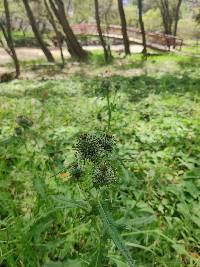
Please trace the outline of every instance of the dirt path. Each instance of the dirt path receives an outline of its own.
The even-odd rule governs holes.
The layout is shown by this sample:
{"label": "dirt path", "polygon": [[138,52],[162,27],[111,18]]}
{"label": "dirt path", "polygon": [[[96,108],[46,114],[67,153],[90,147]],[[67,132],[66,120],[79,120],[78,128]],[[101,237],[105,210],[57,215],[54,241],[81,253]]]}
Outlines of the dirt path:
{"label": "dirt path", "polygon": [[[37,48],[29,48],[23,47],[21,48],[17,48],[16,51],[20,60],[24,61],[29,60],[34,60],[42,58],[44,58],[44,55],[41,49]],[[10,57],[5,51],[4,49],[0,48],[0,66],[2,66],[11,62],[12,62],[11,58]],[[140,45],[132,45],[131,48],[132,53],[137,53],[141,52],[142,48]],[[99,49],[101,49],[101,46],[87,46],[83,48],[89,51],[91,51]],[[52,52],[54,56],[58,58],[60,55],[59,49],[55,48],[52,48],[51,51]],[[121,45],[115,45],[117,46],[112,46],[112,50],[115,51],[123,51],[123,46]],[[67,56],[68,58],[69,54],[67,50],[68,49],[64,49],[64,54],[66,58]]]}

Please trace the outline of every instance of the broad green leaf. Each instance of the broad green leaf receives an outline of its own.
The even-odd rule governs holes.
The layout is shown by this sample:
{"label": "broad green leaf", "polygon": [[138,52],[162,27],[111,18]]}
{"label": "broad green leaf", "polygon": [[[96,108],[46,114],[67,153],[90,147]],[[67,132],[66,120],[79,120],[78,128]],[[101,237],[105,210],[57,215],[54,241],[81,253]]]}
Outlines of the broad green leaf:
{"label": "broad green leaf", "polygon": [[186,255],[187,253],[183,244],[173,244],[172,246],[178,254],[182,255]]}

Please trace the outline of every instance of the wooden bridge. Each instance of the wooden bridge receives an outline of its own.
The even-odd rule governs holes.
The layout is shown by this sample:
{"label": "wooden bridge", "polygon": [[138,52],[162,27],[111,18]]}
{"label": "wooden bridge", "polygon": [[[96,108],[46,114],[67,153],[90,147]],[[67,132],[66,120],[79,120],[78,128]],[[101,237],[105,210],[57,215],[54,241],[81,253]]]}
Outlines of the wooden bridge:
{"label": "wooden bridge", "polygon": [[[158,50],[163,51],[168,51],[176,49],[176,48],[181,49],[181,48],[183,44],[183,39],[172,36],[173,35],[168,35],[157,32],[146,32],[147,46],[147,47]],[[73,30],[76,35],[87,36],[98,36],[97,26],[94,24],[87,24],[81,23],[83,24],[73,25],[72,28]],[[121,30],[121,26],[111,25],[109,26],[102,26],[103,35],[108,38],[121,40],[123,39]],[[132,27],[128,27],[127,30],[129,38],[130,43],[132,43],[142,45],[142,35],[140,30],[136,28]]]}

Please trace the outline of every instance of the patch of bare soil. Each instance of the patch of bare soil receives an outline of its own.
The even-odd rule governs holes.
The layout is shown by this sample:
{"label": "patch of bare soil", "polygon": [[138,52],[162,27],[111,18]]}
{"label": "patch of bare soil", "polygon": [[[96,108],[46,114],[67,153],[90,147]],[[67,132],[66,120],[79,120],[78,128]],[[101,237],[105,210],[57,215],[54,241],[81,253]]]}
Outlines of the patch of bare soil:
{"label": "patch of bare soil", "polygon": [[[35,60],[44,58],[44,55],[41,49],[37,48],[30,48],[22,47],[20,48],[16,48],[16,51],[18,56],[21,61]],[[1,66],[9,63],[13,61],[11,59],[10,57],[5,51],[3,48],[0,48],[0,64]],[[132,45],[131,48],[131,52],[134,53],[140,53],[142,50],[142,46],[138,45]],[[60,56],[60,52],[58,48],[52,48],[50,49],[53,55],[57,58]],[[123,50],[123,46],[121,45],[116,45],[111,47],[111,49],[114,51],[122,52]],[[99,49],[101,49],[101,46],[85,46],[84,49],[91,51]],[[65,58],[69,57],[69,53],[68,53],[67,49],[64,48],[63,50]]]}
{"label": "patch of bare soil", "polygon": [[[55,65],[47,62],[43,64],[36,64],[28,66],[26,70],[22,70],[21,75],[21,79],[36,79],[40,80],[47,79],[66,79],[70,75],[76,74],[81,75],[88,77],[91,77],[104,75],[105,72],[109,72],[113,75],[130,76],[135,76],[143,74],[143,69],[133,68],[130,69],[116,68],[117,67],[112,65],[104,66],[95,66],[77,62],[66,61],[66,65],[64,69],[62,69]],[[26,61],[42,59],[44,58],[43,52],[37,48],[18,48],[16,49],[19,59],[22,61]],[[0,47],[0,75],[6,72],[10,72],[11,70],[11,66],[5,65],[13,61],[8,54]],[[132,53],[138,53],[142,51],[142,47],[138,45],[132,45],[131,48]],[[117,45],[112,47],[112,51],[118,52],[120,54],[123,50],[123,45]],[[56,59],[60,57],[60,51],[56,48],[52,48],[51,51]],[[83,48],[87,49],[85,50],[91,51],[97,49],[101,49],[101,46],[88,46]],[[119,61],[115,61],[118,65],[122,61],[121,65],[127,62],[124,58]],[[69,57],[68,49],[64,49],[65,58]],[[13,66],[12,71],[14,71]]]}

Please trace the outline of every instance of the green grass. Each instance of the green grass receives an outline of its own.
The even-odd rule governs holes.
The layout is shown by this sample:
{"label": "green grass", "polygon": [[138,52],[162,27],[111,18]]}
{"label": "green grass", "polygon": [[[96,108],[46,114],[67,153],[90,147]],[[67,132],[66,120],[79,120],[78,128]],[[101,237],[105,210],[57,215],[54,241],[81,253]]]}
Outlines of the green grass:
{"label": "green grass", "polygon": [[[96,261],[96,266],[123,267],[128,266],[125,259],[108,236],[103,236],[103,225],[98,216],[95,204],[85,197],[84,192],[87,183],[74,183],[70,178],[68,168],[56,176],[54,175],[74,161],[74,151],[73,146],[79,134],[83,132],[97,133],[107,128],[107,105],[102,93],[102,77],[93,76],[109,69],[110,81],[113,87],[117,86],[118,90],[112,110],[111,130],[116,140],[116,151],[118,178],[116,186],[107,189],[106,198],[112,208],[112,215],[115,221],[115,226],[123,238],[137,267],[193,267],[200,266],[200,171],[200,77],[199,73],[200,61],[188,57],[176,56],[170,54],[151,57],[144,62],[138,54],[125,59],[115,59],[110,66],[98,65],[99,54],[92,56],[90,66],[82,64],[82,73],[64,76],[46,77],[45,80],[38,79],[20,80],[0,85],[0,227],[0,267],[23,266],[27,267],[52,266],[94,266],[96,254],[101,255],[103,262]],[[22,135],[18,136],[14,133],[17,126],[16,119],[19,115],[28,116],[33,122],[33,126],[23,131]],[[140,70],[142,74],[124,76],[125,71]],[[31,67],[26,63],[22,67],[30,71]],[[90,194],[96,194],[93,189]],[[113,91],[111,98],[115,96]]]}
{"label": "green grass", "polygon": [[200,55],[200,47],[199,43],[195,40],[188,40],[184,41],[184,46],[183,44],[182,51],[185,52],[186,52],[192,55]]}

